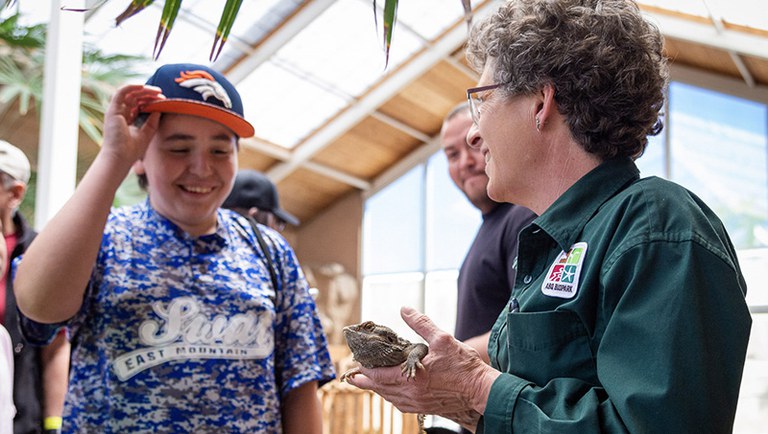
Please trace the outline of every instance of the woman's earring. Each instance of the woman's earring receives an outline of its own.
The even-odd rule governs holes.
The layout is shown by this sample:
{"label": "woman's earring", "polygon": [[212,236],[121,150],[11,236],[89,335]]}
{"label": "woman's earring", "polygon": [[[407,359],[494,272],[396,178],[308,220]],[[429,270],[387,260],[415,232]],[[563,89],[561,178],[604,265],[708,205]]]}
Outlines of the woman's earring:
{"label": "woman's earring", "polygon": [[540,132],[540,120],[538,116],[535,117],[536,130]]}

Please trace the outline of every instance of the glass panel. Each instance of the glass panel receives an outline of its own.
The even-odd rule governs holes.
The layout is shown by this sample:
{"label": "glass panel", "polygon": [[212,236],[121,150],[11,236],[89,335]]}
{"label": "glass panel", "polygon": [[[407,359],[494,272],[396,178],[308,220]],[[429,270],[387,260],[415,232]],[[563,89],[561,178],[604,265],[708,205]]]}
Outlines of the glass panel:
{"label": "glass panel", "polygon": [[365,204],[363,227],[363,276],[369,276],[373,274],[414,271],[422,271],[424,266],[423,262],[424,242],[422,222],[423,222],[423,199],[424,166],[419,165],[397,180],[367,200]]}
{"label": "glass panel", "polygon": [[425,291],[425,308],[424,312],[434,321],[437,326],[443,330],[453,334],[455,327],[457,304],[457,286],[458,270],[431,272],[426,274]]}
{"label": "glass panel", "polygon": [[768,249],[757,249],[741,250],[737,251],[738,260],[747,285],[747,291],[746,300],[750,306],[763,306],[768,308],[768,290],[765,283],[765,271],[768,266]]}
{"label": "glass panel", "polygon": [[672,179],[694,192],[712,208],[724,222],[737,248],[742,249],[768,246],[768,202],[766,152],[768,111],[764,105],[678,83],[672,83],[670,90]]}
{"label": "glass panel", "polygon": [[443,152],[439,151],[428,160],[427,173],[427,250],[426,255],[427,271],[438,270],[459,269],[482,221],[481,213],[469,202],[461,191],[455,186],[448,173],[447,160]]}
{"label": "glass panel", "polygon": [[667,127],[665,123],[665,130],[658,135],[648,137],[649,142],[643,155],[635,161],[640,171],[640,177],[656,176],[666,178],[665,170],[666,150],[665,152],[664,135]]}
{"label": "glass panel", "polygon": [[753,320],[746,362],[744,370],[733,432],[743,434],[752,434],[765,433],[768,425],[768,378],[768,314],[753,314]]}
{"label": "glass panel", "polygon": [[185,12],[191,5],[184,5],[172,29],[157,63],[151,60],[162,10],[160,7],[153,5],[126,20],[118,28],[114,24],[114,18],[124,10],[125,4],[117,2],[108,2],[95,13],[85,26],[85,41],[99,47],[106,54],[127,54],[146,57],[147,61],[136,68],[148,77],[160,64],[173,63],[194,63],[206,65],[210,64],[209,57],[215,34],[215,24],[208,28],[190,24],[184,17],[189,15]]}
{"label": "glass panel", "polygon": [[649,5],[672,11],[682,12],[687,14],[696,15],[703,17],[707,17],[708,13],[704,2],[700,0],[639,0],[638,3],[642,5]]}
{"label": "glass panel", "polygon": [[241,92],[246,118],[253,123],[257,137],[288,148],[294,147],[316,127],[329,118],[348,103],[346,100],[306,80],[295,72],[268,61],[236,86]]}
{"label": "glass panel", "polygon": [[768,30],[768,13],[766,13],[765,4],[763,0],[708,0],[715,9],[714,13],[722,15],[723,20],[729,23],[741,25],[763,30]]}
{"label": "glass panel", "polygon": [[401,273],[364,277],[362,291],[362,305],[361,316],[363,320],[369,320],[389,327],[401,336],[411,341],[421,341],[421,338],[406,325],[400,316],[400,308],[405,305],[423,311],[422,300],[424,278],[422,273]]}
{"label": "glass panel", "polygon": [[[399,29],[396,23],[393,41],[393,45],[395,45],[394,37],[400,38],[399,33],[404,25],[412,29],[427,40],[433,40],[458,20],[463,17],[464,11],[460,0],[419,0],[417,1],[404,1],[399,3],[398,10],[398,22],[401,26]],[[472,7],[476,7],[478,2],[474,1]],[[399,39],[396,43],[400,43]]]}
{"label": "glass panel", "polygon": [[[298,71],[307,79],[347,97],[359,95],[382,77],[385,59],[381,48],[382,44],[380,36],[374,24],[373,10],[370,2],[362,2],[358,0],[340,0],[334,4],[276,53],[275,57],[285,64]],[[392,71],[409,56],[423,45],[412,33],[404,29],[396,29],[396,41],[390,54],[388,70]]]}

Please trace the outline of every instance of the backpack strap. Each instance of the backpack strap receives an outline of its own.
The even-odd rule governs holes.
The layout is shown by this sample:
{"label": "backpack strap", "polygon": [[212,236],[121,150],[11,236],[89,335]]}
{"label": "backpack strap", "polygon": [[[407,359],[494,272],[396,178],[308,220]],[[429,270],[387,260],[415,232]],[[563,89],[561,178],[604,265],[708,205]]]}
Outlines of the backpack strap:
{"label": "backpack strap", "polygon": [[247,215],[247,218],[253,229],[254,233],[261,248],[265,255],[272,283],[273,288],[277,294],[278,289],[277,282],[277,276],[271,254],[264,236],[259,228],[257,223],[253,217]]}

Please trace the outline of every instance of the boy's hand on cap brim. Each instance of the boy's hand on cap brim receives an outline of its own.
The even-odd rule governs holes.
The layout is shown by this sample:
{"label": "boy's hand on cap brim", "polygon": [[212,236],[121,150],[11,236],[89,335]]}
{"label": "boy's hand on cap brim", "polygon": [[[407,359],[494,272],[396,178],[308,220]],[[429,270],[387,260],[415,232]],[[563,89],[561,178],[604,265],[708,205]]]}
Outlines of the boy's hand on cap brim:
{"label": "boy's hand on cap brim", "polygon": [[122,160],[131,164],[142,156],[157,129],[160,113],[150,113],[146,122],[138,127],[133,125],[141,113],[141,108],[150,103],[165,99],[159,87],[143,85],[128,85],[120,88],[113,96],[105,115],[104,124],[104,140],[102,146],[102,152],[109,152]]}

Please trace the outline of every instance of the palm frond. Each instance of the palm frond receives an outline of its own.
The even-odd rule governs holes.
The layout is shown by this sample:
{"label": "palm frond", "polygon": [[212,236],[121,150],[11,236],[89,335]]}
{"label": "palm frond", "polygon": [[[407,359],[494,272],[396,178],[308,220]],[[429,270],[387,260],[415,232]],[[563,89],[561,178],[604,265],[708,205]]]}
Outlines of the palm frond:
{"label": "palm frond", "polygon": [[18,99],[20,115],[26,115],[33,103],[38,107],[42,96],[42,70],[37,70],[20,65],[9,56],[4,56],[0,58],[0,84],[2,87],[0,90],[0,102],[5,103],[10,103]]}
{"label": "palm frond", "polygon": [[19,25],[20,14],[17,13],[10,16],[0,23],[0,40],[11,47],[23,49],[37,49],[45,47],[45,40],[46,28],[45,24],[39,24],[31,26],[23,26]]}
{"label": "palm frond", "polygon": [[161,52],[172,29],[181,7],[182,0],[166,0],[164,6],[159,27],[154,46],[153,58],[157,60]]}
{"label": "palm frond", "polygon": [[[397,18],[397,12],[398,0],[385,0],[383,15],[383,46],[385,53],[385,70],[388,65],[392,37]],[[376,18],[377,13],[376,0],[373,1],[374,9],[374,17],[375,19],[374,24],[377,28],[378,26]]]}
{"label": "palm frond", "polygon": [[[19,112],[23,115],[34,110],[39,114],[43,95],[43,80],[45,56],[44,52],[46,33],[43,25],[26,27],[19,24],[17,19],[10,17],[0,24],[0,100],[4,103],[18,102]],[[80,113],[79,117],[80,127],[96,144],[101,142],[104,115],[111,96],[117,88],[128,80],[139,76],[134,67],[143,57],[123,55],[106,55],[94,47],[85,46],[83,52]]]}
{"label": "palm frond", "polygon": [[217,29],[209,59],[214,62],[218,57],[229,35],[237,15],[242,4],[242,0],[227,0],[219,23]]}
{"label": "palm frond", "polygon": [[119,26],[122,22],[143,10],[154,2],[154,0],[132,0],[128,7],[119,15],[115,19],[115,25]]}

